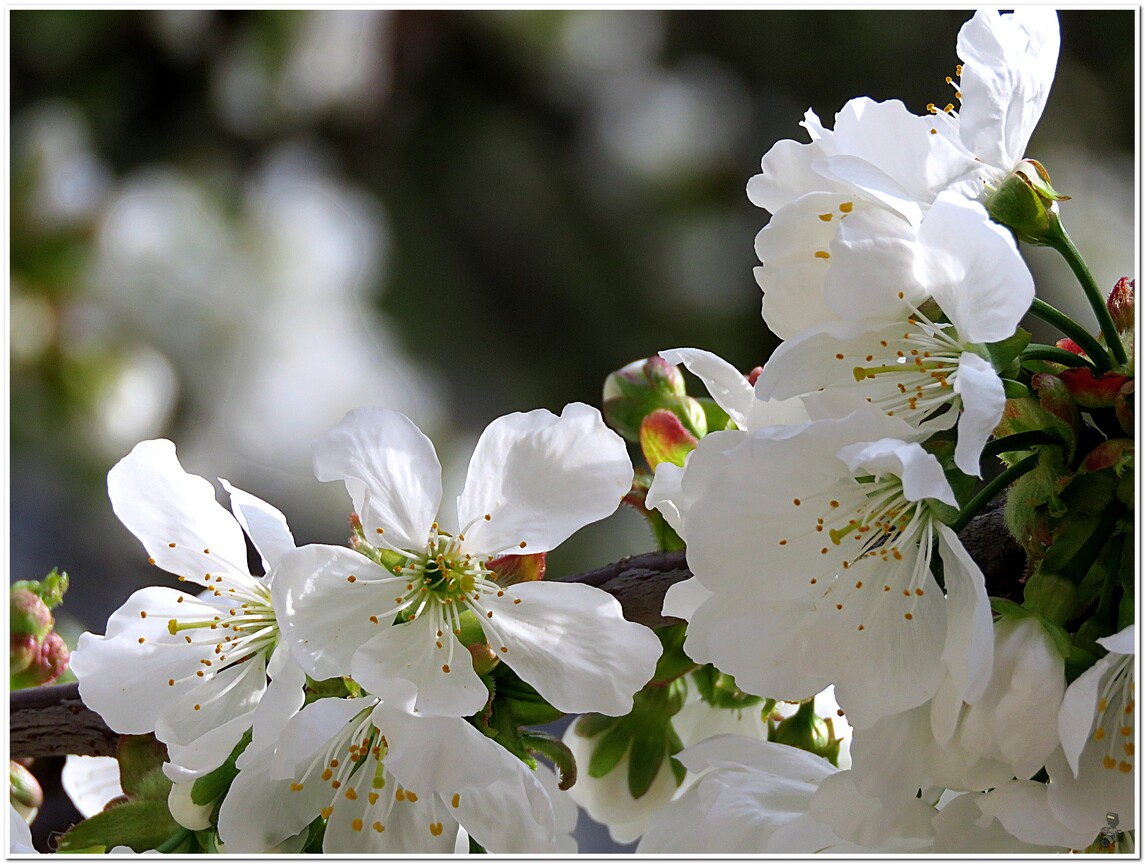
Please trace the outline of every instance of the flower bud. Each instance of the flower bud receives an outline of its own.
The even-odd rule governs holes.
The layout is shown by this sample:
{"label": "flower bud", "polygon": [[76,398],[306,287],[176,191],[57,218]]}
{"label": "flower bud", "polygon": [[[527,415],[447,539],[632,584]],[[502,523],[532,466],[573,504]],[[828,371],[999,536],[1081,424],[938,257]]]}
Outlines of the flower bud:
{"label": "flower bud", "polygon": [[26,589],[12,589],[10,597],[10,632],[13,637],[29,636],[36,640],[40,640],[52,630],[54,619],[49,609],[39,596]]}
{"label": "flower bud", "polygon": [[645,417],[640,426],[640,442],[643,454],[650,467],[654,469],[663,462],[669,462],[679,467],[683,467],[686,456],[698,446],[698,439],[689,432],[676,414],[666,409],[657,409]]}
{"label": "flower bud", "polygon": [[1127,277],[1123,277],[1118,280],[1107,299],[1107,307],[1116,328],[1121,335],[1133,330],[1135,326],[1135,280],[1131,280]]}
{"label": "flower bud", "polygon": [[214,806],[213,801],[205,805],[197,805],[192,798],[192,789],[195,782],[173,783],[168,795],[168,808],[173,819],[181,826],[192,831],[204,830],[211,826],[210,816]]}
{"label": "flower bud", "polygon": [[[28,658],[27,665],[10,675],[10,686],[12,690],[50,684],[68,668],[69,652],[65,642],[58,634],[50,632],[38,643],[33,643],[34,647],[22,644],[22,648],[26,653],[22,655],[21,660]],[[15,637],[12,642],[12,652],[15,657]]]}
{"label": "flower bud", "polygon": [[1050,178],[1043,166],[1035,160],[1027,159],[1021,162],[999,185],[986,201],[987,210],[993,220],[1011,229],[1020,240],[1036,245],[1054,245],[1061,233],[1057,202],[1069,198],[1056,192],[1050,184]]}
{"label": "flower bud", "polygon": [[702,406],[686,394],[683,376],[679,369],[658,356],[636,361],[609,375],[605,382],[603,393],[602,412],[607,424],[628,440],[639,441],[641,423],[646,416],[656,409],[667,409],[677,416],[691,434],[701,438],[707,431],[707,422]]}
{"label": "flower bud", "polygon": [[10,800],[12,805],[26,822],[30,823],[34,820],[39,809],[43,803],[43,792],[35,776],[23,765],[16,761],[10,761]]}

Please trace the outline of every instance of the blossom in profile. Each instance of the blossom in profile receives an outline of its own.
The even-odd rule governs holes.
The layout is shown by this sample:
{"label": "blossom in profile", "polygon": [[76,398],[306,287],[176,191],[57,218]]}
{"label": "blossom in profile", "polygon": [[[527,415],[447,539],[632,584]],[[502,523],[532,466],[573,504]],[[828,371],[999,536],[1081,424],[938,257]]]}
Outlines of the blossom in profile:
{"label": "blossom in profile", "polygon": [[120,735],[153,733],[167,745],[171,778],[184,781],[205,774],[224,762],[245,732],[255,723],[256,708],[268,691],[268,673],[273,680],[260,725],[277,726],[302,705],[304,676],[281,641],[269,581],[249,573],[244,527],[268,567],[295,544],[282,514],[270,505],[228,484],[234,516],[216,502],[214,487],[204,478],[184,472],[170,440],[142,441],[108,473],[108,489],[114,512],[146,548],[150,563],[204,589],[197,595],[155,585],[135,592],[108,620],[105,636],[83,633],[71,660],[83,701]]}
{"label": "blossom in profile", "polygon": [[368,540],[379,548],[386,567],[351,549],[319,545],[305,546],[283,558],[276,571],[274,594],[283,611],[283,629],[305,671],[317,679],[349,675],[373,695],[422,715],[467,716],[483,708],[489,696],[460,637],[463,628],[478,629],[496,655],[558,710],[624,714],[631,708],[633,695],[651,676],[662,647],[651,630],[623,619],[619,603],[607,593],[584,584],[537,581],[509,583],[498,576],[499,556],[549,552],[582,526],[611,514],[631,486],[632,468],[622,439],[606,427],[596,409],[573,403],[559,417],[543,410],[508,415],[492,422],[479,439],[456,508],[456,525],[447,530],[436,520],[441,498],[441,470],[432,444],[404,414],[380,409],[353,410],[316,448],[315,469],[320,480],[344,480]]}

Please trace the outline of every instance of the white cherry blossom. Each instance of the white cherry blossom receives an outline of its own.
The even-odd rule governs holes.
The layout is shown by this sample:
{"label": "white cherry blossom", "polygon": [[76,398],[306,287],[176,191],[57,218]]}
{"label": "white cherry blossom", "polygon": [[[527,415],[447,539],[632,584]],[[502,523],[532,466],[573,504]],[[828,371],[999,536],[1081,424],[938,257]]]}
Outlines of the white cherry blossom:
{"label": "white cherry blossom", "polygon": [[466,621],[479,625],[496,655],[559,710],[624,714],[631,708],[632,695],[651,677],[662,646],[651,630],[623,619],[618,601],[589,585],[542,581],[500,584],[489,562],[506,553],[550,551],[582,526],[611,514],[631,485],[632,469],[622,439],[606,428],[596,409],[573,403],[559,417],[543,410],[505,416],[491,423],[478,441],[457,506],[457,527],[446,530],[435,520],[441,497],[440,467],[431,442],[404,415],[381,409],[356,409],[317,446],[315,465],[319,480],[344,480],[369,541],[385,549],[393,567],[387,570],[357,552],[332,546],[306,546],[286,556],[277,567],[274,592],[284,611],[283,628],[305,670],[317,679],[349,675],[373,694],[422,715],[466,716],[481,709],[489,695],[457,637]]}
{"label": "white cherry blossom", "polygon": [[368,697],[317,700],[289,719],[273,749],[262,749],[236,777],[220,809],[218,831],[229,853],[262,853],[299,834],[317,817],[327,820],[322,850],[329,854],[448,854],[453,851],[460,827],[492,853],[553,852],[556,839],[553,808],[547,792],[528,767],[461,718],[420,718]]}
{"label": "white cherry blossom", "polygon": [[961,27],[957,40],[957,52],[962,63],[956,70],[957,81],[948,79],[960,108],[949,102],[945,107],[929,106],[934,116],[934,128],[943,136],[957,142],[980,163],[981,192],[995,187],[1026,155],[1028,143],[1046,105],[1055,74],[1060,46],[1060,34],[1056,11],[1046,7],[1018,7],[1010,14],[983,8]]}
{"label": "white cherry blossom", "polygon": [[[872,411],[857,411],[841,418],[756,431],[710,433],[688,459],[681,486],[689,566],[703,589],[711,593],[692,613],[685,650],[696,662],[712,662],[750,692],[794,700],[808,699],[834,682],[837,698],[855,727],[869,726],[879,718],[920,705],[933,696],[948,669],[957,679],[960,693],[973,691],[990,669],[990,613],[982,576],[952,531],[937,519],[927,499],[954,505],[954,496],[937,460],[908,438],[914,433],[906,423]],[[929,572],[934,540],[944,563],[946,595]]]}
{"label": "white cherry blossom", "polygon": [[302,705],[304,676],[280,641],[268,578],[257,578],[248,572],[245,527],[268,565],[294,543],[281,512],[253,496],[229,486],[234,517],[216,502],[214,488],[206,479],[184,472],[170,440],[142,441],[108,473],[108,489],[114,511],[148,551],[150,563],[204,588],[198,596],[169,588],[149,587],[135,592],[108,620],[105,636],[83,633],[71,660],[83,700],[119,734],[153,733],[167,745],[170,762],[166,769],[173,779],[186,781],[206,773],[221,764],[256,719],[256,708],[268,689],[267,674],[278,697],[260,713],[276,724]]}

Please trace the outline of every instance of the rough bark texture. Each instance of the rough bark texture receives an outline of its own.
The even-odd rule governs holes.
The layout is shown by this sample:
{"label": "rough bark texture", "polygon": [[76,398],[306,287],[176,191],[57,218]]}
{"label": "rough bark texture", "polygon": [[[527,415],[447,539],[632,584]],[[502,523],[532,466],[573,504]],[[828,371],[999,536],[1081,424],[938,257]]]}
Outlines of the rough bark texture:
{"label": "rough bark texture", "polygon": [[[15,691],[10,696],[10,743],[12,758],[71,754],[94,755],[114,755],[118,736],[105,725],[100,717],[81,703],[76,683]],[[565,580],[592,585],[610,593],[621,603],[625,618],[654,628],[677,623],[678,619],[663,617],[660,612],[664,595],[670,586],[691,576],[684,552],[652,552],[625,558],[600,568],[572,576]],[[997,502],[968,525],[960,536],[968,552],[983,570],[989,595],[1020,600],[1026,560],[1024,552],[1004,526],[1002,502]]]}
{"label": "rough bark texture", "polygon": [[72,683],[14,691],[10,695],[10,754],[12,758],[53,756],[70,754],[85,755],[114,756],[119,736],[109,729],[98,714],[85,706],[79,697],[78,684]]}

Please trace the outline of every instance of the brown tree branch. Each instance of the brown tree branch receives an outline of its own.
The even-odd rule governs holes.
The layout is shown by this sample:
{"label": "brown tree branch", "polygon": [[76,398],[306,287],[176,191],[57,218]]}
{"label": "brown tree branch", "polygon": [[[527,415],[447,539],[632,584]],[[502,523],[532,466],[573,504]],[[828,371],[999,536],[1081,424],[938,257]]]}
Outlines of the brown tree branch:
{"label": "brown tree branch", "polygon": [[[99,715],[82,705],[76,683],[15,691],[10,696],[10,741],[12,758],[68,754],[114,755],[118,736],[105,725]],[[691,576],[684,552],[652,552],[625,558],[594,570],[574,575],[562,581],[593,585],[613,595],[621,604],[626,619],[654,628],[676,623],[680,620],[660,614],[664,595],[669,587]],[[1020,600],[1025,571],[1026,554],[1004,526],[1002,502],[996,502],[973,520],[959,536],[967,550],[983,571],[989,595]]]}
{"label": "brown tree branch", "polygon": [[78,684],[73,683],[18,690],[10,693],[10,754],[11,758],[55,756],[71,754],[84,755],[115,756],[119,735],[107,727],[100,715],[85,706],[79,695]]}

